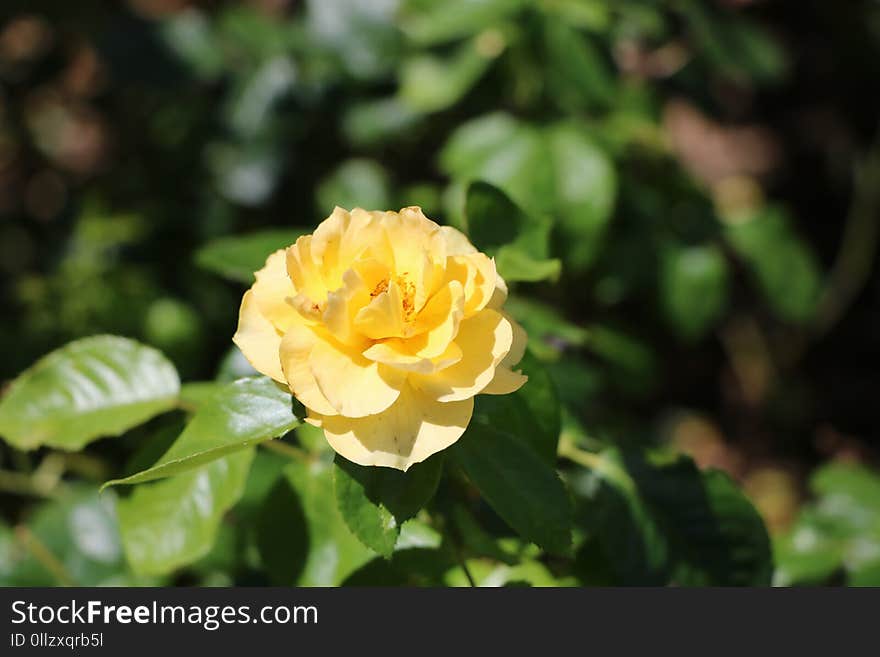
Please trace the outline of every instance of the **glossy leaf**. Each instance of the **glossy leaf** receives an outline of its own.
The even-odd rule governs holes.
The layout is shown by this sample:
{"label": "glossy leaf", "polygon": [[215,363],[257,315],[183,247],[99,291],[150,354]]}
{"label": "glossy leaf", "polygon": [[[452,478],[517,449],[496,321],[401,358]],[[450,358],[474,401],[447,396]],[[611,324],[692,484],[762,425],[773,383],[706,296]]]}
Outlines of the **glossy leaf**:
{"label": "glossy leaf", "polygon": [[569,552],[571,543],[571,515],[568,495],[555,471],[540,458],[534,449],[509,433],[478,422],[472,422],[465,434],[449,451],[451,455],[494,510],[518,533],[525,539],[535,543],[552,553],[565,554]]}
{"label": "glossy leaf", "polygon": [[622,584],[747,585],[769,585],[772,570],[772,558],[768,536],[761,517],[748,500],[729,478],[719,471],[700,472],[689,458],[660,452],[644,454],[634,451],[607,450],[595,458],[589,477],[573,484],[573,488],[589,500],[580,506],[579,518],[587,531],[594,532],[603,546],[604,554]]}
{"label": "glossy leaf", "polygon": [[516,367],[530,378],[525,385],[516,392],[506,395],[479,395],[476,399],[474,415],[475,420],[510,434],[535,450],[536,454],[549,466],[555,467],[557,448],[561,427],[560,405],[555,388],[546,369],[534,356],[527,352],[522,360]]}
{"label": "glossy leaf", "polygon": [[443,454],[438,454],[404,472],[389,468],[359,466],[339,456],[335,459],[334,484],[337,503],[343,518],[350,529],[364,544],[387,558],[393,551],[404,522],[415,515],[433,496],[437,488],[443,468]]}
{"label": "glossy leaf", "polygon": [[172,364],[159,351],[129,339],[104,335],[77,340],[47,355],[13,381],[0,403],[0,434],[11,444],[20,449],[33,449],[43,445],[73,451],[102,436],[116,436],[162,412],[174,407],[180,385],[178,375]]}
{"label": "glossy leaf", "polygon": [[559,230],[559,247],[566,265],[579,270],[591,264],[597,253],[612,213],[617,196],[617,178],[613,164],[605,153],[578,124],[563,123],[542,127],[529,124],[502,113],[495,113],[469,121],[460,127],[450,136],[441,153],[440,166],[458,182],[484,180],[498,187],[526,211],[537,216],[552,215]]}
{"label": "glossy leaf", "polygon": [[266,497],[257,525],[257,543],[261,558],[273,582],[280,585],[323,586],[337,585],[375,555],[348,530],[338,508],[333,483],[333,465],[322,461],[308,463],[293,462],[286,466],[283,477]]}
{"label": "glossy leaf", "polygon": [[292,244],[307,231],[298,229],[275,229],[249,233],[242,235],[219,238],[201,247],[197,252],[195,257],[198,265],[225,278],[242,283],[251,284],[254,279],[254,273],[263,267],[268,256],[272,253]]}
{"label": "glossy leaf", "polygon": [[450,137],[440,154],[440,162],[442,169],[460,181],[484,180],[500,188],[526,210],[538,214],[553,208],[554,182],[552,167],[548,166],[548,155],[545,142],[540,131],[535,127],[502,113],[494,113],[470,121],[459,127]]}
{"label": "glossy leaf", "polygon": [[476,182],[468,186],[466,194],[466,221],[469,236],[477,248],[495,258],[499,273],[508,281],[535,281],[558,278],[561,268],[560,260],[548,258],[550,231],[553,223],[547,215],[536,216],[528,214],[511,201],[505,193],[488,183]]}
{"label": "glossy leaf", "polygon": [[238,500],[243,492],[254,450],[247,449],[160,482],[137,486],[130,496],[119,501],[117,509],[124,550],[129,563],[136,573],[147,575],[165,574],[195,561],[207,553],[213,545],[222,517]]}
{"label": "glossy leaf", "polygon": [[183,384],[180,390],[179,397],[180,405],[185,409],[194,411],[212,400],[215,394],[223,387],[222,383],[210,381],[206,382],[192,382]]}
{"label": "glossy leaf", "polygon": [[151,468],[122,479],[109,481],[104,485],[134,484],[183,473],[230,454],[285,434],[299,424],[300,419],[295,415],[292,396],[268,377],[243,379],[227,384],[214,393],[198,410],[184,430],[166,453]]}

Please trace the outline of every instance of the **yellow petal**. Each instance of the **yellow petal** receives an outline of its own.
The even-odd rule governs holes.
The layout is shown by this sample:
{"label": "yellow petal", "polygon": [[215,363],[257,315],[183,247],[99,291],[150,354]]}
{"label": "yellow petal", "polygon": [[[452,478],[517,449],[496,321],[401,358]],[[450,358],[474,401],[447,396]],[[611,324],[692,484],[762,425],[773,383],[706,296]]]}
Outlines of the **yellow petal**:
{"label": "yellow petal", "polygon": [[481,391],[481,394],[489,394],[500,395],[509,394],[516,391],[528,381],[528,377],[520,373],[505,367],[499,366],[495,371],[495,375],[491,382]]}
{"label": "yellow petal", "polygon": [[460,361],[462,356],[461,349],[454,343],[450,343],[445,351],[437,357],[431,358],[425,358],[394,348],[400,341],[377,343],[363,352],[364,356],[379,363],[383,363],[395,369],[423,374],[430,374],[446,368]]}
{"label": "yellow petal", "polygon": [[485,394],[508,394],[516,391],[527,381],[529,377],[511,369],[522,359],[527,345],[528,337],[524,329],[505,313],[505,318],[510,322],[513,333],[513,338],[510,350],[496,368],[495,376],[492,380],[480,393]]}
{"label": "yellow petal", "polygon": [[446,241],[438,225],[426,217],[418,207],[403,208],[399,213],[386,213],[381,221],[393,254],[395,274],[414,284],[414,310],[420,310],[429,297],[443,281],[446,259]]}
{"label": "yellow petal", "polygon": [[383,289],[377,288],[370,293],[373,297],[369,303],[358,311],[354,319],[354,326],[359,333],[371,339],[381,339],[405,335],[406,325],[404,302],[404,297],[397,282],[383,282]]}
{"label": "yellow petal", "polygon": [[357,208],[349,212],[337,206],[331,215],[316,228],[311,245],[312,255],[321,272],[327,290],[335,290],[343,284],[343,275],[350,268],[352,263],[365,252],[380,246],[379,242],[386,238],[379,222],[386,213],[378,212],[370,212]]}
{"label": "yellow petal", "polygon": [[458,440],[467,427],[473,411],[473,399],[444,403],[429,398],[409,386],[405,386],[396,402],[383,412],[363,418],[353,419],[341,416],[325,417],[321,422],[327,439],[333,449],[342,456],[361,465],[374,465],[390,467],[405,471],[411,466],[448,447]]}
{"label": "yellow petal", "polygon": [[323,278],[313,257],[311,248],[312,240],[312,235],[305,235],[297,239],[296,243],[288,248],[286,254],[286,268],[296,292],[303,295],[317,305],[322,306],[327,293],[327,289],[323,282]]}
{"label": "yellow petal", "polygon": [[448,255],[465,255],[477,253],[477,249],[473,246],[465,235],[457,229],[451,226],[440,226],[441,233],[445,241]]}
{"label": "yellow petal", "polygon": [[471,397],[481,392],[494,377],[496,367],[510,350],[513,338],[513,330],[510,322],[495,310],[485,309],[476,315],[463,321],[454,343],[461,348],[463,355],[461,360],[455,364],[430,376],[414,374],[410,375],[410,383],[430,397],[443,401],[454,401]]}
{"label": "yellow petal", "polygon": [[239,348],[245,357],[257,371],[283,383],[285,379],[281,366],[279,355],[279,347],[282,340],[281,336],[269,320],[262,315],[251,289],[244,294],[240,308],[238,328],[232,340]]}
{"label": "yellow petal", "polygon": [[312,411],[325,415],[335,415],[336,410],[322,393],[312,372],[309,362],[309,357],[318,339],[313,330],[305,326],[294,326],[284,335],[280,345],[280,354],[281,364],[286,381],[291,391],[302,404]]}
{"label": "yellow petal", "polygon": [[363,339],[356,327],[355,321],[358,311],[371,301],[370,291],[362,278],[355,269],[349,269],[343,274],[343,286],[328,294],[326,305],[322,318],[325,326],[337,339],[353,346],[363,347]]}
{"label": "yellow petal", "polygon": [[283,333],[293,324],[301,321],[299,315],[289,301],[297,293],[287,273],[285,250],[281,249],[272,254],[267,258],[265,266],[255,273],[255,281],[251,290],[262,315],[266,318],[279,330]]}
{"label": "yellow petal", "polygon": [[520,362],[524,356],[528,341],[528,335],[522,326],[506,313],[501,313],[511,325],[512,329],[512,343],[509,352],[500,363],[502,366],[511,367]]}
{"label": "yellow petal", "polygon": [[497,275],[496,279],[495,288],[487,306],[489,308],[498,310],[502,307],[506,300],[508,295],[508,288],[506,283],[500,275]]}
{"label": "yellow petal", "polygon": [[361,417],[378,413],[386,409],[396,400],[405,381],[406,374],[366,358],[356,350],[334,340],[329,335],[316,342],[309,356],[309,365],[320,390],[337,413],[352,418]]}
{"label": "yellow petal", "polygon": [[400,341],[399,350],[410,353],[421,358],[434,358],[445,352],[457,334],[464,314],[464,292],[459,281],[452,281],[440,289],[424,306],[407,334],[412,336]]}
{"label": "yellow petal", "polygon": [[446,280],[456,280],[463,286],[465,298],[465,316],[470,317],[486,307],[495,291],[497,276],[494,260],[481,253],[472,253],[474,254],[450,256],[447,260],[446,269]]}

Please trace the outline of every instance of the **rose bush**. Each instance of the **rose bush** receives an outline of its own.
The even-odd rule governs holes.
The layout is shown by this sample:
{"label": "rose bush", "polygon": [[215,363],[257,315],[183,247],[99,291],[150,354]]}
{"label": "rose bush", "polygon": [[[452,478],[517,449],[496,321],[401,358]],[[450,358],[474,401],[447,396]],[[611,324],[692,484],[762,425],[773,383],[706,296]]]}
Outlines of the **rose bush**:
{"label": "rose bush", "polygon": [[385,466],[404,470],[456,442],[471,420],[475,394],[509,394],[523,385],[527,377],[512,369],[522,357],[527,340],[524,330],[501,310],[508,291],[491,258],[478,251],[461,232],[449,226],[438,226],[414,206],[395,212],[370,212],[357,208],[349,212],[338,207],[312,234],[300,237],[294,245],[271,254],[242,301],[235,342],[257,370],[286,385],[308,411],[308,422],[321,428],[334,451],[357,464]]}

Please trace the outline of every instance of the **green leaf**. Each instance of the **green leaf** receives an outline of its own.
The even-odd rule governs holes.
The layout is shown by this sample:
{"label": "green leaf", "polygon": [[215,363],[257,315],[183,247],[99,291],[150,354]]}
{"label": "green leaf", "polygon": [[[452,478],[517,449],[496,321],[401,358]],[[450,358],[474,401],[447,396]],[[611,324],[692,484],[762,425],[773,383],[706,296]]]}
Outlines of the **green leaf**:
{"label": "green leaf", "polygon": [[555,466],[561,423],[560,405],[555,388],[546,369],[534,356],[527,352],[516,367],[529,377],[528,382],[516,392],[505,395],[478,395],[475,400],[474,420],[505,432],[519,439],[534,450],[541,460],[551,467]]}
{"label": "green leaf", "polygon": [[243,492],[254,450],[248,449],[214,461],[199,468],[156,483],[136,487],[130,497],[118,501],[117,509],[125,554],[134,572],[145,575],[156,575],[169,573],[198,559],[207,553],[212,547],[222,518],[226,511],[237,502]]}
{"label": "green leaf", "polygon": [[880,515],[880,474],[860,465],[843,463],[830,463],[821,468],[811,477],[810,486],[815,494],[828,500],[839,512],[845,509],[854,511],[859,510],[872,511]]}
{"label": "green leaf", "polygon": [[291,245],[307,231],[303,229],[276,229],[254,232],[243,235],[220,238],[206,244],[197,251],[195,258],[197,264],[201,267],[226,278],[241,283],[251,284],[254,279],[254,273],[265,265],[266,260],[273,252]]}
{"label": "green leaf", "polygon": [[575,270],[582,270],[591,264],[599,251],[607,226],[612,215],[617,193],[617,175],[613,164],[606,153],[580,128],[573,124],[562,123],[548,128],[547,137],[555,184],[555,200],[554,205],[565,255],[564,262]]}
{"label": "green leaf", "polygon": [[257,523],[257,543],[261,558],[273,583],[281,585],[320,586],[336,585],[375,556],[348,529],[339,511],[334,492],[332,465],[321,461],[308,463],[292,462],[285,469],[283,478],[279,481],[266,498]]}
{"label": "green leaf", "polygon": [[676,245],[668,248],[662,259],[660,278],[661,303],[667,320],[681,337],[693,340],[704,335],[725,309],[727,302],[728,269],[726,261],[718,248],[714,246],[680,247]]}
{"label": "green leaf", "polygon": [[568,123],[555,124],[547,127],[534,126],[502,113],[495,113],[466,122],[453,133],[441,151],[439,166],[458,183],[476,180],[487,181],[502,190],[526,211],[537,216],[552,215],[559,233],[559,247],[566,265],[579,270],[591,264],[597,254],[613,211],[617,192],[617,178],[613,164],[605,153],[580,126]]}
{"label": "green leaf", "polygon": [[669,577],[670,547],[659,521],[640,495],[634,481],[624,467],[620,454],[615,450],[606,450],[596,458],[589,470],[575,473],[569,480],[572,491],[576,494],[576,520],[580,528],[596,539],[590,542],[598,544],[598,559],[613,575],[612,579],[615,584],[656,586],[666,584]]}
{"label": "green leaf", "polygon": [[773,82],[783,76],[789,65],[786,53],[777,40],[758,25],[732,12],[722,10],[698,1],[688,0],[681,4],[681,11],[686,19],[702,57],[721,74],[741,80],[748,80],[752,83]]}
{"label": "green leaf", "polygon": [[874,581],[880,559],[880,475],[862,465],[842,463],[830,463],[817,470],[811,478],[810,485],[817,498],[815,502],[804,507],[791,530],[777,539],[774,545],[778,565],[774,581],[779,585],[824,583],[836,573],[846,574],[848,583],[859,586]]}
{"label": "green leaf", "polygon": [[814,255],[809,246],[796,235],[786,214],[779,208],[770,206],[752,215],[735,217],[726,226],[727,239],[752,272],[758,287],[776,315],[785,320],[800,323],[810,320],[814,313],[821,286],[821,271]]}
{"label": "green leaf", "polygon": [[441,169],[460,181],[484,180],[498,187],[529,212],[540,214],[552,209],[554,204],[554,181],[552,167],[548,165],[548,155],[546,145],[540,130],[503,113],[494,113],[467,122],[455,130],[441,151],[440,158]]}
{"label": "green leaf", "polygon": [[179,396],[180,405],[188,410],[197,409],[210,401],[223,386],[222,383],[210,381],[205,382],[196,382],[186,383],[181,386]]}
{"label": "green leaf", "polygon": [[0,434],[12,445],[20,449],[33,449],[43,445],[75,452],[98,437],[119,435],[156,415],[174,407],[180,385],[178,375],[172,364],[157,350],[125,338],[103,335],[74,341],[42,358],[13,382],[0,402]]}
{"label": "green leaf", "polygon": [[339,166],[329,177],[322,181],[317,191],[318,209],[323,213],[330,213],[337,206],[349,209],[359,207],[369,210],[379,210],[389,207],[389,187],[388,174],[382,166],[373,160],[361,159],[351,159]]}
{"label": "green leaf", "polygon": [[489,505],[522,537],[553,553],[568,554],[571,546],[571,515],[568,495],[555,471],[540,458],[534,449],[510,433],[473,421],[463,436],[449,451],[470,480],[479,490]]}
{"label": "green leaf", "polygon": [[416,124],[423,115],[416,112],[407,105],[397,96],[388,98],[362,102],[353,104],[344,114],[342,120],[342,128],[348,140],[355,145],[371,145],[384,140],[398,137]]}
{"label": "green leaf", "polygon": [[507,281],[537,281],[549,278],[557,278],[561,270],[560,260],[548,259],[549,239],[552,222],[547,215],[532,216],[513,203],[503,191],[487,183],[476,182],[469,185],[466,194],[466,220],[469,236],[476,247],[495,258],[500,273]]}
{"label": "green leaf", "polygon": [[777,566],[774,575],[774,584],[782,586],[824,584],[834,573],[845,568],[843,564],[848,542],[848,531],[842,532],[836,519],[826,517],[810,506],[801,511],[791,530],[773,540],[774,556]]}
{"label": "green leaf", "polygon": [[240,379],[222,387],[205,403],[200,407],[187,426],[171,447],[153,467],[125,478],[107,482],[104,486],[141,483],[186,472],[215,460],[286,433],[299,424],[300,420],[294,413],[292,396],[268,377]]}
{"label": "green leaf", "polygon": [[[53,586],[66,585],[89,586],[126,586],[149,585],[157,583],[133,577],[126,567],[114,508],[116,501],[113,495],[99,495],[95,489],[76,486],[61,499],[49,501],[37,507],[15,532],[6,530],[0,520],[0,586]],[[45,554],[52,555],[48,561]]]}
{"label": "green leaf", "polygon": [[547,53],[548,65],[546,69],[551,98],[561,109],[574,112],[585,109],[603,109],[614,106],[618,94],[609,63],[603,57],[601,52],[588,37],[558,20],[547,21],[545,33],[545,48]]}
{"label": "green leaf", "polygon": [[577,347],[585,345],[590,337],[589,331],[570,322],[562,316],[557,308],[535,300],[515,295],[510,295],[505,305],[505,310],[524,326],[529,336],[530,348],[546,359],[558,356],[558,352],[568,347]]}
{"label": "green leaf", "polygon": [[452,509],[451,518],[453,520],[458,539],[461,543],[463,548],[470,554],[477,557],[486,557],[508,565],[513,565],[517,563],[517,557],[505,550],[494,537],[481,527],[475,518],[462,506],[458,505]]}
{"label": "green leaf", "polygon": [[478,50],[475,43],[469,42],[462,45],[452,56],[444,58],[429,54],[419,54],[405,61],[400,72],[400,83],[399,96],[415,112],[429,113],[443,110],[455,104],[471,89],[488,68],[492,58],[483,55]]}
{"label": "green leaf", "polygon": [[408,38],[415,43],[423,46],[439,44],[479,33],[486,28],[498,23],[514,13],[526,4],[526,0],[447,0],[443,2],[426,2],[422,0],[411,0],[404,6],[401,26]]}
{"label": "green leaf", "polygon": [[396,551],[390,559],[376,557],[358,569],[341,583],[346,587],[356,587],[369,586],[373,587],[404,586],[439,587],[448,585],[445,579],[446,573],[457,566],[449,550],[426,548],[414,548]]}
{"label": "green leaf", "polygon": [[606,558],[622,584],[741,585],[769,585],[772,569],[772,560],[769,539],[761,517],[748,500],[727,476],[719,471],[700,472],[689,458],[664,452],[644,452],[607,450],[595,458],[590,475],[572,483],[584,500],[579,515],[584,528],[598,537]]}
{"label": "green leaf", "polygon": [[510,246],[506,246],[501,248],[496,256],[496,263],[498,270],[507,281],[515,281],[536,282],[544,280],[557,281],[562,272],[562,261],[558,259],[548,259],[536,260],[520,249]]}
{"label": "green leaf", "polygon": [[393,551],[404,522],[415,515],[433,496],[437,488],[443,468],[443,455],[439,454],[413,466],[406,472],[390,468],[360,466],[339,456],[335,458],[334,479],[336,499],[343,518],[351,531],[367,546],[387,558]]}

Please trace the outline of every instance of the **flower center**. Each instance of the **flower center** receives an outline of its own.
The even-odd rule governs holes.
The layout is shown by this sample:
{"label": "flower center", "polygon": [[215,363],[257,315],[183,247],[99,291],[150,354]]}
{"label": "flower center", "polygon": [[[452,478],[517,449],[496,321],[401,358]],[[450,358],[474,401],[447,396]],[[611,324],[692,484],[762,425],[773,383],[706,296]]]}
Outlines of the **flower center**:
{"label": "flower center", "polygon": [[[401,296],[401,303],[404,321],[409,321],[414,313],[415,309],[415,301],[416,289],[415,284],[408,280],[407,276],[408,272],[397,275],[393,279]],[[374,298],[388,290],[390,283],[390,278],[384,278],[378,282],[370,293],[370,297]]]}

